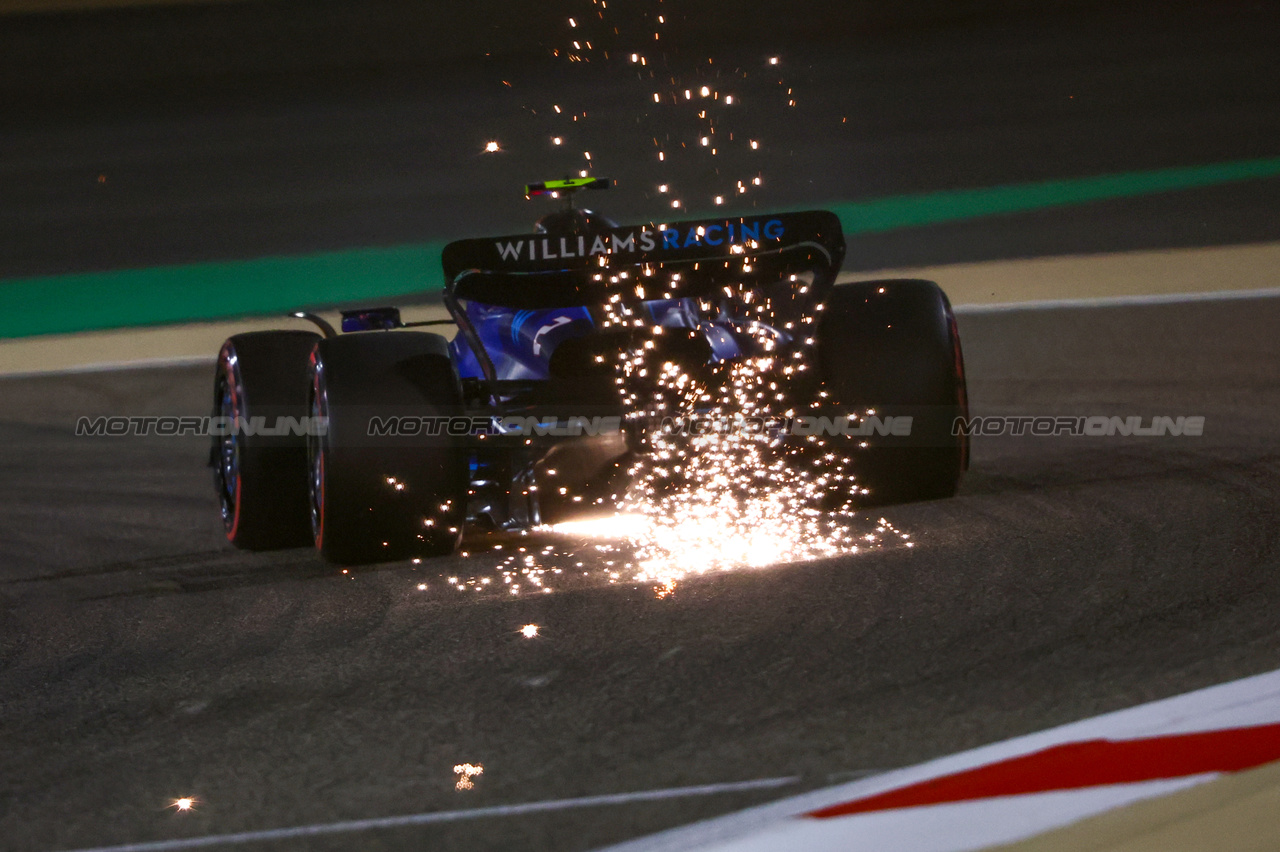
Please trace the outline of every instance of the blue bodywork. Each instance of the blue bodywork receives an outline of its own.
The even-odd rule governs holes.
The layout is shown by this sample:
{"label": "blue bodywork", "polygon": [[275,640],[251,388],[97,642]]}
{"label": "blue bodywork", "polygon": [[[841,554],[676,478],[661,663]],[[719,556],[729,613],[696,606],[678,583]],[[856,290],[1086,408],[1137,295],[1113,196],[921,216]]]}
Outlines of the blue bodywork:
{"label": "blue bodywork", "polygon": [[[494,365],[497,380],[544,380],[548,378],[550,355],[561,342],[593,333],[596,325],[587,307],[521,310],[469,301],[465,311]],[[701,320],[694,298],[642,301],[652,324],[670,328],[701,329],[706,336],[715,360],[720,361],[739,357],[742,353],[732,332],[718,324]],[[484,374],[464,335],[459,334],[452,340],[451,349],[460,376],[464,378],[481,378]]]}

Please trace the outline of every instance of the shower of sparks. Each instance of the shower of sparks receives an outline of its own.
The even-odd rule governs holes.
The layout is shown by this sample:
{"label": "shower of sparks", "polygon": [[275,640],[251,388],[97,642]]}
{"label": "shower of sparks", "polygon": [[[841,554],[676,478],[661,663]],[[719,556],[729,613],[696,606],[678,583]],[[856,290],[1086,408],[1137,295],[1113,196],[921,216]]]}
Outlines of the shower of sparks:
{"label": "shower of sparks", "polygon": [[[562,20],[560,43],[550,48],[551,55],[583,72],[604,76],[601,82],[619,95],[618,104],[634,95],[636,119],[665,128],[665,138],[651,137],[656,159],[672,172],[663,176],[684,201],[676,209],[725,206],[717,197],[746,204],[758,183],[741,172],[758,169],[761,144],[733,131],[743,97],[748,97],[753,116],[764,110],[783,110],[796,105],[781,56],[765,56],[742,66],[715,56],[676,47],[668,43],[662,0],[638,0],[623,19],[602,0],[593,0]],[[546,116],[545,130],[557,148],[570,138],[597,141],[599,156],[587,157],[587,169],[571,162],[561,164],[578,174],[606,166],[618,139],[611,125],[599,127],[588,121],[589,104],[565,92],[558,103],[524,104],[535,115]],[[697,187],[682,185],[686,181],[696,181]]]}
{"label": "shower of sparks", "polygon": [[463,763],[454,766],[453,771],[457,777],[455,784],[455,789],[461,791],[473,789],[475,785],[472,779],[483,775],[484,769],[482,764]]}
{"label": "shower of sparks", "polygon": [[[446,578],[443,588],[474,594],[548,594],[572,580],[651,584],[660,598],[672,594],[683,578],[716,571],[748,569],[868,550],[907,541],[887,520],[855,515],[851,501],[832,510],[831,494],[860,494],[843,458],[806,447],[803,453],[772,435],[730,429],[694,436],[648,431],[646,451],[631,471],[631,491],[612,500],[623,510],[612,517],[556,523],[519,542],[468,547],[471,560],[487,552],[496,562],[493,571]],[[623,97],[632,92],[637,117],[665,131],[648,137],[662,171],[650,186],[675,211],[749,203],[763,183],[762,158],[779,146],[743,132],[733,121],[771,109],[777,117],[796,104],[781,56],[764,56],[741,68],[712,55],[683,53],[669,46],[660,0],[649,0],[646,28],[623,27],[605,0],[591,0],[591,10],[566,19],[561,42],[551,54],[583,71],[619,75],[608,84]],[[758,333],[761,356],[724,364],[714,371],[682,368],[653,358],[654,349],[640,345],[619,360],[618,385],[637,420],[698,411],[698,416],[722,419],[782,416],[808,402],[788,398],[788,383],[779,377],[806,369],[812,339],[793,353],[772,352],[773,339],[748,325],[738,332]],[[613,126],[595,127],[592,106],[564,96],[558,102],[526,105],[543,120],[561,169],[584,177],[615,155]],[[662,334],[612,302],[609,321],[641,333]],[[771,322],[745,285],[727,294],[743,312]],[[753,275],[753,260],[735,246],[745,279]],[[486,152],[500,151],[497,141],[486,145]],[[655,287],[649,297],[661,296],[665,288]]]}
{"label": "shower of sparks", "polygon": [[[822,506],[824,496],[834,490],[857,493],[840,457],[829,453],[818,458],[819,464],[805,464],[776,435],[742,428],[726,428],[690,435],[659,429],[648,432],[649,445],[631,470],[633,485],[624,507],[648,519],[643,533],[633,539],[635,550],[634,579],[670,591],[683,577],[715,571],[750,568],[822,558],[859,549],[847,521],[854,516],[848,503],[834,512]],[[795,368],[784,364],[773,333],[761,323],[743,322],[739,332],[754,336],[759,355],[729,362],[719,370],[694,375],[670,361],[652,363],[644,344],[623,358],[621,386],[635,418],[652,421],[697,410],[701,417],[728,424],[748,418],[773,418],[792,409],[780,378]],[[728,297],[722,309],[743,316],[770,310],[767,304],[757,304],[753,287],[724,288]]]}
{"label": "shower of sparks", "polygon": [[[829,451],[816,435],[798,446],[769,431],[733,427],[747,420],[768,421],[788,416],[812,400],[791,398],[788,377],[806,371],[816,339],[799,335],[785,347],[771,326],[782,319],[751,280],[754,258],[742,254],[743,281],[723,286],[724,300],[717,305],[703,301],[701,309],[743,318],[734,324],[753,355],[715,365],[680,366],[662,357],[654,341],[670,330],[636,324],[644,309],[617,294],[604,304],[603,327],[640,328],[637,344],[620,354],[616,381],[632,422],[652,424],[642,431],[645,448],[630,470],[630,491],[620,496],[621,514],[560,523],[535,531],[560,537],[558,543],[526,538],[511,546],[496,542],[488,550],[502,558],[493,576],[450,577],[447,582],[460,593],[548,594],[557,586],[580,580],[648,584],[660,598],[673,594],[683,580],[708,573],[761,568],[913,543],[884,517],[876,520],[856,514],[854,502],[862,493],[842,454]],[[727,427],[693,432],[652,427],[666,418],[693,415]],[[644,277],[661,291],[679,288],[681,273],[673,273],[661,286],[652,274]],[[797,320],[808,324],[820,306],[815,305]],[[625,270],[608,276],[612,284],[627,281]],[[791,275],[797,293],[806,294],[808,286]],[[644,300],[646,288],[637,286],[634,297]]]}
{"label": "shower of sparks", "polygon": [[[791,536],[792,546],[783,546],[755,530],[745,530],[746,518],[757,517],[771,521],[770,512],[782,513],[788,501],[786,493],[769,500],[744,501],[735,515],[736,523],[727,526],[720,517],[713,524],[705,515],[715,486],[699,495],[685,497],[686,504],[702,503],[704,518],[663,516],[655,509],[639,513],[631,503],[631,511],[594,519],[559,523],[534,529],[529,547],[521,547],[489,569],[476,565],[476,573],[469,577],[450,577],[447,587],[459,593],[517,596],[552,594],[555,588],[603,583],[650,585],[659,598],[673,594],[681,580],[714,572],[763,568],[777,564],[878,550],[893,546],[914,547],[908,536],[883,517],[827,513],[825,517],[806,512],[797,518],[785,518],[782,531]],[[467,551],[461,555],[480,564],[481,552]],[[814,538],[802,538],[805,528],[816,533]],[[788,493],[794,498],[802,490],[792,487]],[[760,547],[756,549],[742,541],[748,538]],[[695,560],[710,556],[705,564]]]}

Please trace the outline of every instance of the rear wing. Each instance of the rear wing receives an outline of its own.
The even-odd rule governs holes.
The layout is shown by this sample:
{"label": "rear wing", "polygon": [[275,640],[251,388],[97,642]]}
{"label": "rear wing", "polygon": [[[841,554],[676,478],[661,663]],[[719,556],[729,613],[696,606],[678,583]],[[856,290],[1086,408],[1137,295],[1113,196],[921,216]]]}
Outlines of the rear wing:
{"label": "rear wing", "polygon": [[442,253],[446,278],[443,300],[478,360],[491,392],[497,387],[496,371],[460,301],[476,301],[519,310],[599,305],[610,298],[611,285],[625,279],[624,268],[642,268],[647,275],[686,270],[706,286],[725,274],[761,280],[764,276],[808,271],[814,273],[808,299],[818,298],[833,285],[844,258],[845,246],[838,217],[825,211],[703,219],[611,229],[588,235],[526,234],[451,242]]}
{"label": "rear wing", "polygon": [[[617,228],[591,235],[560,236],[534,234],[456,241],[445,247],[443,261],[447,290],[466,272],[516,276],[558,272],[586,272],[609,267],[681,264],[774,252],[791,248],[810,248],[837,271],[843,260],[845,247],[839,219],[826,210],[756,216],[715,218]],[[461,291],[458,298],[467,298]]]}

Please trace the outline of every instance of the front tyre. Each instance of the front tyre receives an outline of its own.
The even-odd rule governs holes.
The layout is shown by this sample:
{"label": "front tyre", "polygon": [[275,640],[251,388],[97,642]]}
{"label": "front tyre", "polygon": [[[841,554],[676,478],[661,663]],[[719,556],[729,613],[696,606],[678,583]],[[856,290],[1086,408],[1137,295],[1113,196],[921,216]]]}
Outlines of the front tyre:
{"label": "front tyre", "polygon": [[[447,429],[422,425],[462,414],[461,388],[443,336],[416,332],[366,332],[320,340],[311,355],[310,412],[327,425],[321,433],[307,440],[311,528],[315,545],[325,560],[352,565],[449,554],[461,540],[469,480],[469,450],[462,435],[450,436]],[[405,432],[386,424],[400,415],[420,425]]]}

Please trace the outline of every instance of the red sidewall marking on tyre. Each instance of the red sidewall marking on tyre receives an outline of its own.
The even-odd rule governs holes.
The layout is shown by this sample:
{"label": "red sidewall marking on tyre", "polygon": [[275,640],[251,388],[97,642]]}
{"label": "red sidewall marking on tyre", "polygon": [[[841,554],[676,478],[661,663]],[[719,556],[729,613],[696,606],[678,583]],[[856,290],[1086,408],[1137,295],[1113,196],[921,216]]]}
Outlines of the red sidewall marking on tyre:
{"label": "red sidewall marking on tyre", "polygon": [[[233,515],[230,529],[225,532],[228,541],[234,543],[238,528],[241,512],[241,493],[243,478],[237,464],[233,504]],[[239,389],[234,369],[227,369],[227,380],[232,399],[233,421],[230,428],[237,429],[240,416],[240,400]],[[224,365],[229,368],[229,364]],[[223,460],[219,459],[219,464]]]}

